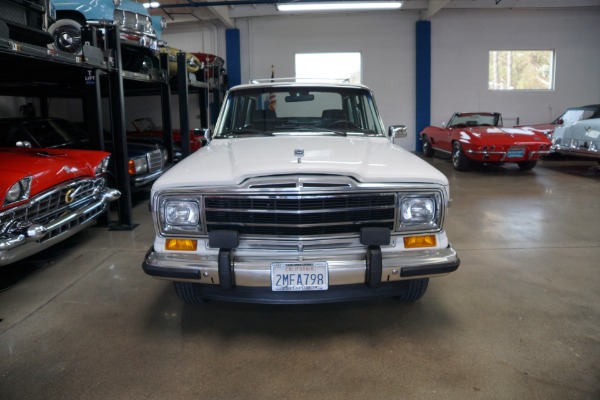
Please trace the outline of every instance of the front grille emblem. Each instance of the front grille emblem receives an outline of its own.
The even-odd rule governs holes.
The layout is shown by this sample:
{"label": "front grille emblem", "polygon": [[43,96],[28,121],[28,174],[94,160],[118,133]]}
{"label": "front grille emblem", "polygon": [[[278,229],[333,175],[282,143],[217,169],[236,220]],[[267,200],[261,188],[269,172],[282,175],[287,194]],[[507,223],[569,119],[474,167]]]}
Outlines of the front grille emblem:
{"label": "front grille emblem", "polygon": [[304,155],[304,149],[295,149],[294,152],[294,154],[297,158],[297,162],[300,163],[302,162],[302,158]]}
{"label": "front grille emblem", "polygon": [[68,204],[72,203],[75,199],[76,196],[81,189],[81,187],[76,188],[78,189],[74,189],[72,188],[68,190],[64,198],[66,204]]}

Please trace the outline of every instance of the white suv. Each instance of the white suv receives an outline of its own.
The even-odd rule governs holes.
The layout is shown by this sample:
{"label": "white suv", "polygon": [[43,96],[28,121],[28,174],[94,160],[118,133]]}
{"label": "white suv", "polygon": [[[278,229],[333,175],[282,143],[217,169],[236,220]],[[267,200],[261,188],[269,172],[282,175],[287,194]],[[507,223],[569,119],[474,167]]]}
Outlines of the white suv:
{"label": "white suv", "polygon": [[363,85],[269,82],[236,86],[228,92],[209,145],[180,162],[153,184],[151,200],[156,236],[143,264],[144,271],[151,276],[175,281],[175,291],[185,303],[200,303],[208,299],[262,303],[317,303],[356,300],[378,297],[395,297],[403,301],[417,301],[426,291],[429,277],[444,275],[457,269],[461,261],[450,244],[443,226],[450,198],[447,178],[429,164],[393,143],[393,138],[406,135],[405,126],[391,126],[386,134],[371,91]]}

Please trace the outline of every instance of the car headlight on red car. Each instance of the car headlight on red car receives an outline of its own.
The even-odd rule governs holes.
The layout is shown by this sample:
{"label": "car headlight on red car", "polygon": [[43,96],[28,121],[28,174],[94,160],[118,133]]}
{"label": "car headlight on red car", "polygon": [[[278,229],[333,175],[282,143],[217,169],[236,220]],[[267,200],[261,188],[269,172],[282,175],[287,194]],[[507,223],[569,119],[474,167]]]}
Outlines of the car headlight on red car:
{"label": "car headlight on red car", "polygon": [[5,194],[4,199],[2,204],[5,206],[17,202],[28,199],[29,197],[32,177],[25,177],[12,185]]}

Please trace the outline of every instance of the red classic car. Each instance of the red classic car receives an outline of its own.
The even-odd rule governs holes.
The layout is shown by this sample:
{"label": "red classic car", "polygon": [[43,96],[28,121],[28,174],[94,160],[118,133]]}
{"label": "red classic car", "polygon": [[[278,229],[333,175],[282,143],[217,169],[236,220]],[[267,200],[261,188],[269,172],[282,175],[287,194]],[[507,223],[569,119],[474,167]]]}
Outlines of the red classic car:
{"label": "red classic car", "polygon": [[535,166],[540,156],[549,154],[552,143],[543,133],[515,128],[503,128],[501,114],[492,112],[469,112],[467,113],[456,113],[450,118],[449,122],[441,127],[428,126],[420,134],[423,145],[423,152],[425,156],[432,157],[435,151],[451,154],[453,167],[457,170],[466,170],[472,162],[485,163],[497,163],[514,162],[523,170],[530,170]]}
{"label": "red classic car", "polygon": [[0,148],[0,266],[13,263],[47,248],[56,243],[69,237],[95,222],[96,218],[106,210],[108,202],[118,199],[120,195],[119,191],[105,187],[105,176],[110,154],[103,151],[54,149],[10,148]]}
{"label": "red classic car", "polygon": [[[135,126],[135,131],[127,131],[127,136],[133,138],[148,139],[148,142],[161,143],[162,145],[163,135],[163,130],[155,124],[151,118],[145,117],[136,119],[131,123]],[[190,131],[190,144],[191,152],[194,152],[200,149],[206,142],[203,131],[198,130]],[[176,146],[181,147],[181,134],[179,129],[173,129],[173,140]]]}

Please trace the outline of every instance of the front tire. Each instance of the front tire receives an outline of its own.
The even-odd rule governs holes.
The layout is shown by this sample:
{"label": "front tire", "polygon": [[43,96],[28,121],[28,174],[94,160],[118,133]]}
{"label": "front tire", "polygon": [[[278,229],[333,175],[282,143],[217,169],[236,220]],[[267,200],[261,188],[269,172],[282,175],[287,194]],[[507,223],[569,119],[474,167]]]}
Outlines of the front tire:
{"label": "front tire", "polygon": [[537,160],[529,160],[531,161],[518,162],[517,164],[521,170],[525,171],[530,170],[535,167],[536,163],[537,165]]}
{"label": "front tire", "polygon": [[82,44],[81,30],[83,22],[72,19],[60,19],[51,25],[48,31],[52,36],[54,40],[52,45],[56,50],[67,53],[76,54],[81,54],[83,43]]}
{"label": "front tire", "polygon": [[426,291],[428,286],[429,278],[424,278],[420,279],[408,280],[408,286],[405,292],[400,296],[395,297],[398,301],[403,302],[414,302],[420,299],[424,295]]}
{"label": "front tire", "polygon": [[434,150],[431,144],[431,143],[426,135],[422,135],[422,150],[425,157],[432,157],[434,154]]}
{"label": "front tire", "polygon": [[460,171],[464,171],[468,169],[471,161],[467,159],[459,142],[454,142],[452,150],[452,162],[454,169]]}
{"label": "front tire", "polygon": [[208,300],[202,297],[197,289],[198,289],[198,284],[193,283],[189,282],[184,282],[174,281],[174,288],[177,295],[184,303],[189,304],[203,304],[208,302]]}

